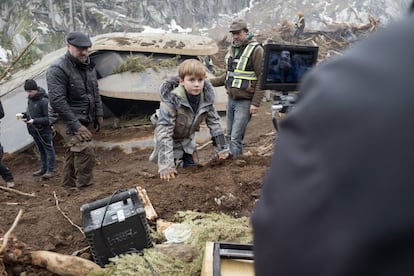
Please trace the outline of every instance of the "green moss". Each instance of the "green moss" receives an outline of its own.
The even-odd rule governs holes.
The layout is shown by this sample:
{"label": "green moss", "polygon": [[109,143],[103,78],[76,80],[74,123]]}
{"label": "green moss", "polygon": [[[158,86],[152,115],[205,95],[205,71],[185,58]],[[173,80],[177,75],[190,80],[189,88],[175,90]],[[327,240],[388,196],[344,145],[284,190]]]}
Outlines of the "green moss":
{"label": "green moss", "polygon": [[135,72],[142,72],[151,67],[154,71],[159,72],[159,68],[173,68],[177,66],[179,62],[180,56],[176,56],[172,58],[168,59],[154,59],[153,56],[137,56],[131,55],[115,70],[114,70],[113,74],[120,73],[128,71]]}

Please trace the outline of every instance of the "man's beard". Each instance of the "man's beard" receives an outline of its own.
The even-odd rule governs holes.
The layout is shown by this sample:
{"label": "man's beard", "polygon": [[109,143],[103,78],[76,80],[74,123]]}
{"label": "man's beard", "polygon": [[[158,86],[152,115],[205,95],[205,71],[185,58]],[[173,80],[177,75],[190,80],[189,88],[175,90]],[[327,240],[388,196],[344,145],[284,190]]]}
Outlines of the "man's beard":
{"label": "man's beard", "polygon": [[78,60],[82,63],[86,63],[88,60],[88,56],[81,56],[77,58],[79,59]]}
{"label": "man's beard", "polygon": [[233,47],[240,47],[245,41],[249,39],[249,38],[247,35],[245,38],[238,42],[234,41],[233,42]]}
{"label": "man's beard", "polygon": [[237,42],[233,41],[233,47],[240,47],[243,41]]}

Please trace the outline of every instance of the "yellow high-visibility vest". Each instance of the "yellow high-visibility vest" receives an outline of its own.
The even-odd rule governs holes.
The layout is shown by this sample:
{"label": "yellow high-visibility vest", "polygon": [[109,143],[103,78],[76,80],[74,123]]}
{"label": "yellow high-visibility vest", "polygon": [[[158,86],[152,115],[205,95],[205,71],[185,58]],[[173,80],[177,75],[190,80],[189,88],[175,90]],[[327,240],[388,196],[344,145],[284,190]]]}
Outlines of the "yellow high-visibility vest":
{"label": "yellow high-visibility vest", "polygon": [[297,21],[296,26],[299,28],[303,25],[304,17],[302,16],[300,16]]}
{"label": "yellow high-visibility vest", "polygon": [[226,77],[226,87],[243,88],[243,89],[247,88],[250,81],[254,81],[258,79],[254,71],[249,71],[245,69],[248,63],[249,59],[255,48],[260,43],[256,42],[250,42],[245,48],[239,58],[236,58],[230,62],[237,64],[234,67],[229,64],[231,57],[226,58],[226,61],[228,69]]}

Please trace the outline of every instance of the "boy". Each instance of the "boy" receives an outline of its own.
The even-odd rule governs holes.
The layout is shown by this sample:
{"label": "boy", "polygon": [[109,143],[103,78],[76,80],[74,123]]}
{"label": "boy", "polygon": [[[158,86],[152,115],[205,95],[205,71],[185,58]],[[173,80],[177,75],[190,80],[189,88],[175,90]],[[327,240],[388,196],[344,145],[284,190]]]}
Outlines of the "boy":
{"label": "boy", "polygon": [[48,109],[48,105],[49,101],[45,91],[41,86],[40,88],[33,79],[27,79],[25,82],[24,88],[28,95],[28,103],[27,110],[24,114],[24,118],[27,125],[28,132],[32,136],[40,154],[41,164],[40,169],[31,174],[34,176],[41,176],[44,180],[53,177],[55,162],[55,152],[52,139],[52,129],[49,122]]}
{"label": "boy", "polygon": [[200,124],[205,121],[210,130],[215,149],[220,159],[226,159],[229,155],[229,150],[219,120],[219,116],[214,106],[215,92],[210,82],[205,80],[206,76],[206,70],[203,64],[199,61],[195,59],[188,59],[181,63],[178,68],[178,78],[174,77],[163,82],[160,89],[160,107],[151,119],[156,126],[154,134],[155,146],[149,160],[154,161],[158,160],[158,166],[161,179],[165,180],[174,179],[177,173],[176,166],[176,160],[181,160],[183,167],[197,165],[199,161],[197,157],[195,139],[194,141],[195,132],[199,130]]}

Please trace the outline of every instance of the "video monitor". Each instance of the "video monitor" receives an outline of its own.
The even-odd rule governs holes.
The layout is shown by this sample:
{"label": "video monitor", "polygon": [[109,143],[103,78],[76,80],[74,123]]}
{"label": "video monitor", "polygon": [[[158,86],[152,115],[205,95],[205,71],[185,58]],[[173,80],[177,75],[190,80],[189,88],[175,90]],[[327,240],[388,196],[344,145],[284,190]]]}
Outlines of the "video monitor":
{"label": "video monitor", "polygon": [[318,47],[314,46],[296,45],[285,45],[268,43],[264,45],[264,52],[262,76],[260,85],[261,89],[264,89],[280,91],[297,91],[299,83],[300,83],[304,75],[316,64],[318,53]]}

